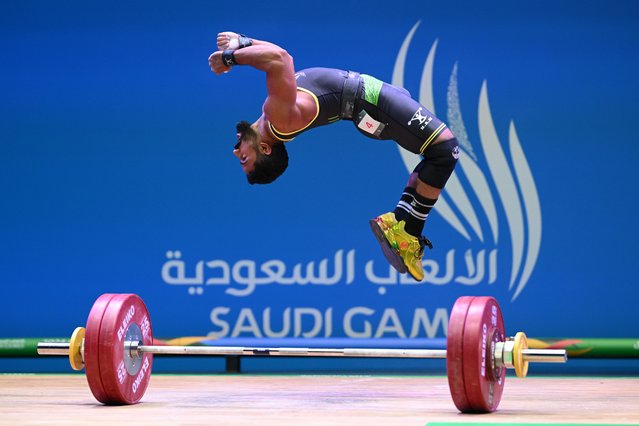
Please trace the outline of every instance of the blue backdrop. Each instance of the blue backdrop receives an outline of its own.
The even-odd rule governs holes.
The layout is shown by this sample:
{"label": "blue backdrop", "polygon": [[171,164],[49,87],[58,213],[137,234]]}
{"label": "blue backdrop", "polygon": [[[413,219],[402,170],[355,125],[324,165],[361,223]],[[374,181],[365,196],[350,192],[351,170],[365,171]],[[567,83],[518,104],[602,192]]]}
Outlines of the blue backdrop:
{"label": "blue backdrop", "polygon": [[[64,336],[83,323],[94,300],[103,292],[136,292],[150,307],[156,336],[208,335],[231,337],[442,337],[453,300],[462,295],[493,295],[502,303],[508,331],[523,329],[531,336],[626,337],[637,335],[639,286],[632,268],[636,266],[638,170],[630,160],[637,157],[639,7],[632,1],[450,2],[385,1],[304,3],[246,1],[242,3],[137,1],[124,4],[25,1],[1,4],[0,155],[0,336]],[[351,123],[340,123],[310,131],[289,144],[290,169],[273,185],[249,186],[232,152],[236,121],[257,119],[265,96],[264,74],[238,66],[226,75],[214,76],[207,64],[218,31],[231,30],[283,45],[293,56],[297,67],[326,66],[360,71],[403,86],[451,126],[462,143],[463,159],[424,232],[436,245],[425,260],[427,279],[421,284],[391,272],[368,228],[368,219],[394,208],[415,158],[403,155],[392,141],[373,141],[358,134]]]}

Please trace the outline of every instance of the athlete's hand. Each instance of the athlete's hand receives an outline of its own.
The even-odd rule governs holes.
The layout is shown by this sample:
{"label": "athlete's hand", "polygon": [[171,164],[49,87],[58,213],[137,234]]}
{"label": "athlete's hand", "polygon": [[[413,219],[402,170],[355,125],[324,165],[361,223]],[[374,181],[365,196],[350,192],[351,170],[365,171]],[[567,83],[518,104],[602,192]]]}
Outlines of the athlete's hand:
{"label": "athlete's hand", "polygon": [[232,32],[222,32],[217,34],[217,46],[219,51],[228,50],[236,50],[239,46],[239,34]]}
{"label": "athlete's hand", "polygon": [[216,51],[209,56],[209,64],[212,71],[216,73],[216,75],[230,71],[231,67],[225,65],[222,59],[222,51]]}

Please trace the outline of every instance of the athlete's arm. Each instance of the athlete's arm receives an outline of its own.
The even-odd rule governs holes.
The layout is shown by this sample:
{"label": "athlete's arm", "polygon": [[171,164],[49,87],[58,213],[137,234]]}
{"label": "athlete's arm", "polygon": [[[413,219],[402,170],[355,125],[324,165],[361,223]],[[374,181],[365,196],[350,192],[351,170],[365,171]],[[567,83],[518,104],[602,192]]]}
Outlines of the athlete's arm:
{"label": "athlete's arm", "polygon": [[[301,119],[301,114],[297,102],[297,89],[293,59],[286,50],[272,43],[251,39],[253,45],[233,51],[234,61],[239,65],[249,65],[266,73],[266,83],[268,95],[263,107],[265,118],[278,128],[287,129],[295,126]],[[209,57],[209,63],[213,71],[217,74],[227,72],[232,68],[225,65],[222,60],[223,52],[218,50]]]}
{"label": "athlete's arm", "polygon": [[[278,46],[272,43],[266,41],[249,38],[233,32],[222,32],[217,35],[217,45],[219,50],[223,51],[229,49],[237,50],[239,43],[239,38],[244,37],[249,40],[252,45],[268,45],[278,47]],[[233,44],[232,40],[235,40],[235,44]]]}

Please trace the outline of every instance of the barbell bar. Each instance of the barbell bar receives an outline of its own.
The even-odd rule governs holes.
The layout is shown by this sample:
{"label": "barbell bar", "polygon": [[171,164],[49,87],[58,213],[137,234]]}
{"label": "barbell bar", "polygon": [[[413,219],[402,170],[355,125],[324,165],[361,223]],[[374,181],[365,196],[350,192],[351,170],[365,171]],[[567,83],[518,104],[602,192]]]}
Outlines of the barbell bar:
{"label": "barbell bar", "polygon": [[139,402],[147,388],[150,377],[153,355],[264,356],[392,358],[438,358],[447,360],[447,374],[453,402],[461,412],[490,412],[497,409],[503,391],[506,369],[514,369],[517,377],[526,377],[529,362],[560,363],[567,361],[566,351],[555,349],[528,349],[525,333],[519,331],[513,338],[505,337],[503,318],[498,303],[494,298],[465,296],[458,299],[452,309],[448,329],[447,349],[304,348],[300,347],[282,347],[278,348],[227,346],[167,346],[153,345],[151,322],[144,302],[135,294],[104,294],[96,300],[89,315],[86,328],[78,327],[73,333],[69,342],[39,342],[37,348],[38,355],[68,356],[73,370],[85,368],[88,384],[96,399],[106,404],[131,404]]}
{"label": "barbell bar", "polygon": [[[323,348],[279,347],[272,348],[264,347],[216,346],[181,346],[177,345],[165,346],[141,345],[137,342],[131,341],[124,341],[125,350],[129,352],[131,357],[139,358],[141,353],[149,353],[154,355],[225,356],[280,356],[303,357],[349,357],[372,358],[392,358],[445,359],[447,355],[446,349],[389,349],[367,348]],[[567,361],[566,350],[540,349],[523,349],[521,353],[525,362],[557,363],[563,363]],[[39,342],[37,349],[38,355],[49,355],[68,356],[70,351],[70,342]],[[501,347],[503,351],[507,351],[506,346],[509,342],[503,342]],[[510,368],[515,366],[506,366]]]}

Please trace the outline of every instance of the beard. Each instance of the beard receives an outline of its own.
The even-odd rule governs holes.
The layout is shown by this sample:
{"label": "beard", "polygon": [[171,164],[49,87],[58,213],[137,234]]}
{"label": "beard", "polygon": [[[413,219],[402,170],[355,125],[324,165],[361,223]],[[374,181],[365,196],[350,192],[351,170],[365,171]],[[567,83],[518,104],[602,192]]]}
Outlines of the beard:
{"label": "beard", "polygon": [[247,121],[241,121],[234,126],[240,136],[237,141],[237,144],[235,144],[235,148],[237,149],[242,141],[246,141],[248,142],[256,147],[259,139],[259,136],[255,130],[251,127],[251,123]]}

